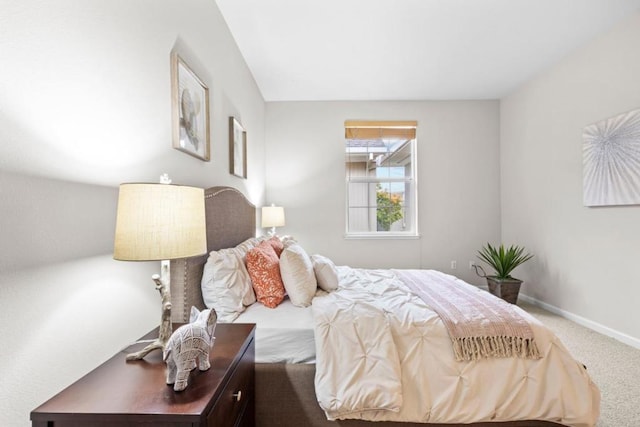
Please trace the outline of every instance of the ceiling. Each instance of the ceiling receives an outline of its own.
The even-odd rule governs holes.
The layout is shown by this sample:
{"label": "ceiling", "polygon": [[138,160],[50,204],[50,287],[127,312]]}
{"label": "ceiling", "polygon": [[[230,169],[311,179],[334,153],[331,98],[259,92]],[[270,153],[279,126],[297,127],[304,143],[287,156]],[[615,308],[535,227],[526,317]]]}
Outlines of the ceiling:
{"label": "ceiling", "polygon": [[616,23],[640,8],[640,0],[216,0],[219,7],[266,101],[319,100],[432,100],[455,99],[499,99],[541,71],[549,67],[573,50],[609,29]]}

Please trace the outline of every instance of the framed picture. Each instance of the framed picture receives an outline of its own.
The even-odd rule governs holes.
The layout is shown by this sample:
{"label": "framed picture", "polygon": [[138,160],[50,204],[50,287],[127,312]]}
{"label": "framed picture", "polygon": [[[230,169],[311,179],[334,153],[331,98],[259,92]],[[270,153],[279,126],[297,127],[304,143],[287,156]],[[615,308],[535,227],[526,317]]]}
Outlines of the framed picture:
{"label": "framed picture", "polygon": [[246,155],[247,137],[246,132],[238,120],[234,117],[229,117],[229,133],[230,145],[229,149],[230,155],[230,173],[241,178],[247,178],[247,160]]}
{"label": "framed picture", "polygon": [[210,161],[209,89],[197,76],[177,53],[173,52],[171,58],[172,104],[173,147],[179,150],[205,161]]}

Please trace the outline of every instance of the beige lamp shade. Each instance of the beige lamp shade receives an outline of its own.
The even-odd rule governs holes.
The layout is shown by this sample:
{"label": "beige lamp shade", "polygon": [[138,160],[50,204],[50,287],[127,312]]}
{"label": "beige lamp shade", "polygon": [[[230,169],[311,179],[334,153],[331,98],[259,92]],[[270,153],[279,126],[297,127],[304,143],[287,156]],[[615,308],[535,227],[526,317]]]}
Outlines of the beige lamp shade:
{"label": "beige lamp shade", "polygon": [[206,230],[205,221],[204,190],[199,188],[165,184],[139,183],[120,184],[117,213],[114,249],[114,260],[139,261],[165,260],[190,257],[206,253]]}
{"label": "beige lamp shade", "polygon": [[269,206],[265,207],[262,207],[261,213],[262,219],[262,227],[280,227],[285,225],[285,221],[284,208],[275,206]]}

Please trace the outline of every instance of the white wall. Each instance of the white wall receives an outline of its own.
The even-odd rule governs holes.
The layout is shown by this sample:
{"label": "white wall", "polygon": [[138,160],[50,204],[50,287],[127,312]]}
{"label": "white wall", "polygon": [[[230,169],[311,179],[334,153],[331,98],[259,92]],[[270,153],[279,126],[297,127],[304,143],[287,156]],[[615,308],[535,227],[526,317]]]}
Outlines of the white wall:
{"label": "white wall", "polygon": [[[158,270],[158,263],[129,263],[112,260],[112,251],[118,183],[134,181],[157,182],[160,173],[168,172],[175,183],[199,186],[232,185],[242,190],[255,204],[262,205],[265,191],[264,144],[264,101],[219,12],[214,1],[114,0],[0,1],[0,51],[3,65],[0,69],[0,318],[1,325],[0,370],[4,393],[0,403],[0,426],[30,425],[28,412],[159,323],[159,297],[149,276]],[[175,48],[210,89],[212,162],[204,162],[171,148],[170,52]],[[228,174],[228,116],[237,116],[248,132],[248,180],[242,180]]]}
{"label": "white wall", "polygon": [[607,33],[572,54],[501,101],[502,229],[503,240],[524,245],[536,255],[535,260],[523,266],[519,276],[527,282],[523,290],[527,295],[620,333],[615,335],[622,339],[635,337],[636,346],[640,341],[640,313],[636,307],[640,297],[640,270],[637,263],[640,250],[640,206],[588,208],[582,205],[582,130],[589,124],[640,107],[640,13],[636,14]]}
{"label": "white wall", "polygon": [[[266,103],[266,138],[269,149],[266,155],[266,169],[268,177],[267,200],[285,207],[286,225],[278,232],[294,235],[309,252],[326,254],[337,263],[361,267],[434,268],[455,274],[474,283],[482,283],[468,267],[469,260],[476,260],[476,250],[487,241],[497,242],[500,235],[499,167],[499,106],[497,101],[460,101],[456,102],[427,101],[423,102],[286,102]],[[417,120],[418,160],[419,222],[420,240],[345,240],[344,121],[349,119],[374,120]],[[458,260],[458,270],[450,270],[450,260]]]}

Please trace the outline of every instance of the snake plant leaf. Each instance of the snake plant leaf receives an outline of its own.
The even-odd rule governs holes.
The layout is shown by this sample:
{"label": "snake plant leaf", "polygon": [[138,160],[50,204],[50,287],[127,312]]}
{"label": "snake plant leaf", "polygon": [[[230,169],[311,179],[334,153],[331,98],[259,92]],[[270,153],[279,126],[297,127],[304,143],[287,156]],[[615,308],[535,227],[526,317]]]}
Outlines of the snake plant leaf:
{"label": "snake plant leaf", "polygon": [[502,244],[498,247],[493,246],[489,243],[488,243],[478,251],[478,258],[480,259],[492,267],[495,271],[495,276],[499,279],[508,279],[512,278],[510,273],[517,267],[533,257],[533,255],[526,253],[524,248],[516,245],[512,245],[507,248]]}

